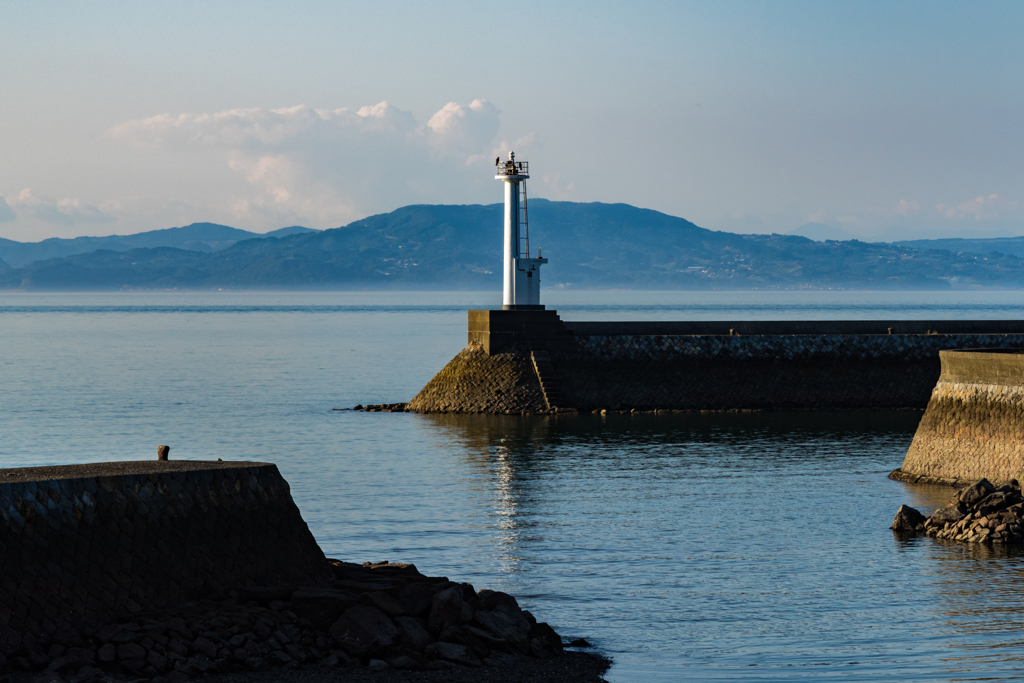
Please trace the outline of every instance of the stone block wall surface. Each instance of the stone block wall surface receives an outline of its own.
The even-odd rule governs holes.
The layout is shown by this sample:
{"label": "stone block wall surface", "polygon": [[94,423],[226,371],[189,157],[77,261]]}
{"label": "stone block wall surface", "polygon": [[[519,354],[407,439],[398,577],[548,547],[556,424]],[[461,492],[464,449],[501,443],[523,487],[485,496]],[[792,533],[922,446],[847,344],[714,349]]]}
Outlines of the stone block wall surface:
{"label": "stone block wall surface", "polygon": [[932,392],[927,407],[901,469],[906,475],[963,480],[974,480],[984,477],[994,481],[1024,480],[1024,354],[1008,353],[943,351],[941,355],[942,373]]}
{"label": "stone block wall surface", "polygon": [[574,353],[557,355],[556,365],[561,371],[562,392],[569,404],[578,409],[789,410],[924,409],[940,372],[939,351],[954,348],[999,348],[1024,346],[1024,334],[953,334],[949,335],[851,334],[756,335],[645,335],[577,336],[578,350]]}
{"label": "stone block wall surface", "polygon": [[446,365],[408,404],[408,411],[428,413],[488,413],[505,414],[543,411],[545,406],[541,387],[528,350],[520,345],[501,353],[488,354],[480,344],[471,344]]}
{"label": "stone block wall surface", "polygon": [[89,633],[116,616],[171,607],[194,598],[226,593],[235,587],[322,583],[330,579],[329,565],[293,502],[288,485],[274,464],[243,462],[154,461],[0,470],[0,653],[15,652],[30,640]]}
{"label": "stone block wall surface", "polygon": [[777,361],[834,359],[842,361],[860,360],[935,361],[935,372],[939,372],[938,353],[946,349],[1000,348],[1016,348],[1024,345],[1024,333],[1009,334],[891,334],[810,334],[716,335],[635,335],[577,336],[579,356],[606,359],[689,359],[695,361],[714,361],[718,359]]}
{"label": "stone block wall surface", "polygon": [[[571,347],[548,348],[566,406],[579,410],[792,410],[925,409],[940,372],[939,352],[948,349],[1024,347],[1024,333],[918,334],[789,334],[715,335],[619,334],[589,335],[575,334]],[[530,344],[521,345],[492,357],[471,345],[439,373],[408,406],[416,412],[541,412],[545,403],[530,358]]]}

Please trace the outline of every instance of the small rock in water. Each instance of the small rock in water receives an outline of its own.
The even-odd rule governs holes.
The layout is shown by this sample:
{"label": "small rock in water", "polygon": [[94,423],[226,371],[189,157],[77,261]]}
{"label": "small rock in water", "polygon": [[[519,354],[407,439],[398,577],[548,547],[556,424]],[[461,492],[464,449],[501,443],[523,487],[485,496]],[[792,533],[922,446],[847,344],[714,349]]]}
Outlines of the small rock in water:
{"label": "small rock in water", "polygon": [[917,530],[919,526],[923,525],[927,518],[916,509],[906,505],[901,505],[896,514],[892,526],[889,528],[896,531],[912,531]]}

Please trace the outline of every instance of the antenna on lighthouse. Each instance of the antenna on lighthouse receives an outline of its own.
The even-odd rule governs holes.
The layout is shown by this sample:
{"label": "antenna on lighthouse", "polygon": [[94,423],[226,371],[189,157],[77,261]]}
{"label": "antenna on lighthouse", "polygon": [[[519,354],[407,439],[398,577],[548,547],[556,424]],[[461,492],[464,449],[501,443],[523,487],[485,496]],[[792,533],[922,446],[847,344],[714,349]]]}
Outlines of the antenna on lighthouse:
{"label": "antenna on lighthouse", "polygon": [[514,310],[543,309],[539,299],[540,277],[540,266],[549,260],[540,256],[540,249],[536,258],[530,258],[526,186],[526,181],[529,177],[528,162],[515,160],[515,153],[510,151],[508,161],[502,162],[499,156],[496,160],[496,179],[505,182],[504,233],[503,310]]}

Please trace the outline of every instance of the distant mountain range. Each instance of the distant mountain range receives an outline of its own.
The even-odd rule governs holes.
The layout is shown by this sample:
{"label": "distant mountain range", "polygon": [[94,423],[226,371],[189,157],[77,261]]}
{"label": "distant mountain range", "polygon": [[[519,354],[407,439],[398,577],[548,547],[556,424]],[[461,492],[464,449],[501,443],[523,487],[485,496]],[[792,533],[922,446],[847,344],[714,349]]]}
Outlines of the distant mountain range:
{"label": "distant mountain range", "polygon": [[0,259],[13,267],[19,267],[36,261],[89,253],[102,249],[124,252],[134,248],[159,247],[172,247],[191,251],[210,252],[222,250],[242,240],[269,237],[279,237],[316,231],[305,227],[293,226],[262,234],[213,223],[196,223],[188,226],[158,230],[129,235],[115,235],[103,237],[80,237],[72,239],[53,238],[33,243],[24,243],[0,238]]}
{"label": "distant mountain range", "polygon": [[[918,249],[937,249],[950,251],[955,253],[962,252],[984,254],[996,253],[1013,255],[1024,258],[1024,237],[970,238],[941,238],[898,240],[887,240],[890,244]],[[868,241],[863,238],[840,228],[819,223],[808,223],[788,232],[789,235],[800,235],[816,241],[846,241],[855,240]]]}
{"label": "distant mountain range", "polygon": [[1024,258],[1024,237],[1005,237],[1001,238],[958,238],[911,240],[896,241],[892,244],[919,249],[937,249],[946,250],[956,253],[962,252],[988,254],[996,253],[1001,254],[1008,254]]}
{"label": "distant mountain range", "polygon": [[[338,229],[316,231],[294,227],[264,236],[210,223],[129,236],[81,240],[117,240],[117,246],[26,262],[23,255],[10,261],[12,267],[0,271],[0,287],[8,289],[77,290],[205,288],[298,289],[501,289],[502,204],[484,205],[414,205],[358,221]],[[552,260],[542,269],[543,287],[684,289],[806,288],[941,289],[977,286],[1024,287],[1024,261],[1014,255],[981,253],[858,241],[816,241],[796,235],[744,235],[706,230],[680,218],[623,204],[555,202],[537,199],[530,201],[531,248]],[[4,248],[38,247],[49,240],[32,245],[4,242]],[[125,240],[154,240],[126,246]],[[973,243],[1004,242],[1000,240],[964,240]]]}
{"label": "distant mountain range", "polygon": [[817,241],[825,241],[829,240],[846,241],[860,239],[858,236],[843,229],[820,223],[807,223],[785,234],[802,236]]}

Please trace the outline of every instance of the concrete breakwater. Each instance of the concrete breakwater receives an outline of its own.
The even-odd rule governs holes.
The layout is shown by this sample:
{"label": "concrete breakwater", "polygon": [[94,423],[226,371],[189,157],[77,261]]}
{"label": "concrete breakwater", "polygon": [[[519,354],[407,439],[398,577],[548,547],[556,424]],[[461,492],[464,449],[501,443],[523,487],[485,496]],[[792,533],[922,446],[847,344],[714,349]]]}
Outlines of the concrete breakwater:
{"label": "concrete breakwater", "polygon": [[701,322],[563,322],[555,311],[469,311],[468,346],[437,374],[408,404],[408,410],[419,412],[508,413],[614,410],[793,410],[924,409],[940,373],[939,352],[947,349],[1024,347],[1024,321],[781,321]]}
{"label": "concrete breakwater", "polygon": [[117,615],[170,607],[207,594],[222,594],[237,587],[286,583],[324,583],[331,577],[326,561],[290,496],[289,486],[272,463],[164,461],[0,470],[0,654],[10,654],[37,643],[40,637],[73,637],[75,633],[90,632]]}
{"label": "concrete breakwater", "polygon": [[[560,636],[520,607],[512,596],[421,574],[411,565],[384,563],[359,565],[326,558],[299,513],[286,482],[272,463],[154,461],[0,470],[0,670],[42,670],[97,681],[109,673],[162,680],[184,680],[207,673],[260,670],[304,665],[428,669],[503,665],[553,657],[563,650]],[[587,665],[599,672],[607,665],[596,656]]]}
{"label": "concrete breakwater", "polygon": [[997,482],[1024,478],[1024,441],[1020,438],[1024,430],[1024,351],[1017,349],[976,349],[967,351],[940,351],[941,372],[901,468],[891,474],[892,478],[907,481],[943,481],[955,482],[972,481],[985,477]]}

